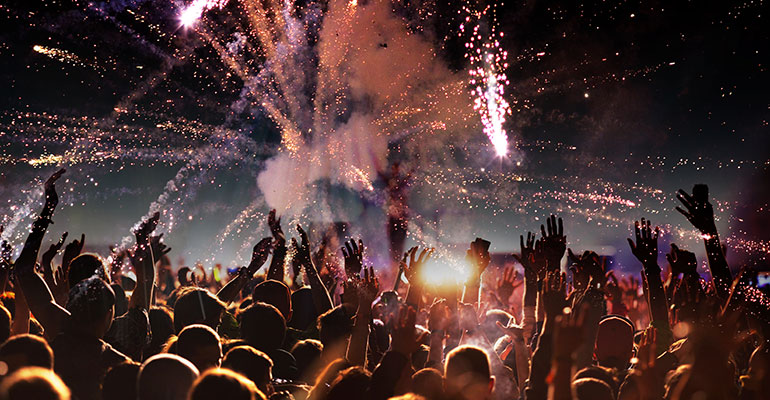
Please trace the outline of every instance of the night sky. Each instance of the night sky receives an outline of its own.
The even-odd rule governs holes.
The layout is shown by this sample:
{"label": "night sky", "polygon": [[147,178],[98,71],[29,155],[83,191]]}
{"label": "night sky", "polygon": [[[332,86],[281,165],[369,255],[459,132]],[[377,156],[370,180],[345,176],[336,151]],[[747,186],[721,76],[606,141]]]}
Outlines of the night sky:
{"label": "night sky", "polygon": [[[47,241],[66,230],[73,236],[85,231],[88,249],[103,251],[130,235],[130,228],[152,209],[164,210],[162,228],[178,262],[245,263],[251,245],[268,232],[262,220],[271,206],[280,208],[286,222],[351,222],[349,233],[374,241],[372,256],[384,254],[385,197],[375,171],[395,160],[414,171],[409,200],[413,221],[409,242],[434,245],[457,257],[475,236],[491,239],[493,252],[518,251],[518,235],[538,228],[544,217],[554,211],[564,217],[569,247],[615,256],[622,267],[637,268],[624,241],[635,218],[648,217],[665,229],[661,250],[673,241],[703,257],[702,244],[685,219],[674,210],[676,189],[708,183],[732,266],[761,261],[770,253],[770,134],[770,88],[767,75],[769,32],[761,0],[739,2],[653,1],[513,1],[489,5],[451,1],[375,3],[298,3],[286,13],[299,22],[303,48],[270,54],[245,10],[250,0],[230,0],[209,10],[193,26],[181,26],[179,16],[191,1],[5,1],[0,7],[0,215],[7,230],[2,237],[20,246],[40,202],[39,182],[61,165],[69,170],[59,187],[62,200]],[[511,110],[505,121],[510,155],[496,157],[473,109],[468,57],[467,10],[487,10],[480,22],[485,41],[492,30],[502,34],[493,50],[507,53],[504,94]],[[329,132],[301,128],[308,145],[293,155],[304,161],[290,161],[286,129],[264,105],[272,99],[283,109],[291,109],[293,95],[300,106],[286,117],[300,127],[306,127],[322,85],[338,88],[335,106],[342,110],[328,118]],[[340,43],[347,43],[351,64],[364,66],[327,82],[320,72]],[[402,76],[387,61],[407,54],[431,54],[419,67]],[[372,25],[344,40],[345,26],[327,16],[344,9],[350,24]],[[286,166],[286,183],[266,166]],[[310,159],[328,155],[331,164],[316,168]],[[304,176],[302,194],[291,183]],[[304,200],[295,205],[286,199],[296,195]],[[290,31],[280,27],[267,30],[272,34]],[[393,100],[390,91],[409,94]]]}

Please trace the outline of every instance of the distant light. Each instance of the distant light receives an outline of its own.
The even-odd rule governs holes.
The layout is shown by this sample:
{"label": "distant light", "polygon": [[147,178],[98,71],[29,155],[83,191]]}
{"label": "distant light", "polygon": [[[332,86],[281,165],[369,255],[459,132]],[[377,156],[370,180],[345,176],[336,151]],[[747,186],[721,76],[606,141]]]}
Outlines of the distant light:
{"label": "distant light", "polygon": [[584,98],[589,98],[589,93],[587,92],[584,93]]}
{"label": "distant light", "polygon": [[635,17],[635,14],[631,13],[633,14],[630,14],[630,17],[633,18]]}

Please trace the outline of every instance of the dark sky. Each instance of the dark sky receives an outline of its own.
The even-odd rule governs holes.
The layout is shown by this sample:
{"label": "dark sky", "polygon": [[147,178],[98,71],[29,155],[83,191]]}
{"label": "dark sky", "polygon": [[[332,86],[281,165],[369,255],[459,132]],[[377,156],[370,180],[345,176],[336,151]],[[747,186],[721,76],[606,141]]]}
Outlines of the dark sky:
{"label": "dark sky", "polygon": [[[579,250],[589,247],[628,261],[624,245],[630,222],[645,215],[668,227],[664,243],[675,241],[700,252],[701,248],[685,220],[673,210],[675,190],[697,183],[709,183],[731,259],[739,263],[768,255],[770,137],[767,65],[770,34],[759,1],[512,1],[492,6],[498,30],[504,33],[500,48],[508,52],[506,97],[513,106],[507,125],[520,163],[492,158],[482,133],[469,133],[461,143],[446,142],[448,159],[413,162],[417,171],[410,202],[423,233],[451,248],[478,235],[492,239],[494,251],[515,251],[519,233],[536,228],[547,213],[556,212],[565,217],[570,245]],[[85,231],[88,243],[100,249],[120,241],[174,180],[185,185],[164,201],[174,205],[174,229],[167,239],[185,261],[216,259],[226,263],[248,256],[247,243],[266,232],[254,219],[267,210],[255,181],[264,160],[278,152],[280,133],[264,114],[231,112],[245,83],[224,66],[213,47],[178,24],[179,6],[189,3],[164,0],[96,2],[72,1],[15,1],[0,4],[0,218],[13,229],[4,235],[20,244],[30,211],[37,210],[34,180],[51,173],[59,162],[42,156],[63,156],[70,181],[61,185],[63,206],[52,233]],[[458,35],[464,3],[440,1],[421,3],[396,2],[393,9],[412,30],[434,44],[442,63],[460,75],[469,66],[463,56],[466,39]],[[368,226],[360,232],[374,232],[384,223],[382,195],[366,196],[333,185],[327,192],[330,204],[346,207],[346,218]],[[238,0],[230,0],[223,10],[212,9],[203,18],[223,34],[245,31]],[[235,145],[222,129],[244,134]],[[462,170],[443,173],[449,159]],[[439,187],[434,182],[439,175],[448,181]],[[258,70],[263,59],[247,61]],[[193,154],[207,161],[190,164]],[[390,159],[402,158],[394,146]],[[312,219],[312,206],[302,216]]]}

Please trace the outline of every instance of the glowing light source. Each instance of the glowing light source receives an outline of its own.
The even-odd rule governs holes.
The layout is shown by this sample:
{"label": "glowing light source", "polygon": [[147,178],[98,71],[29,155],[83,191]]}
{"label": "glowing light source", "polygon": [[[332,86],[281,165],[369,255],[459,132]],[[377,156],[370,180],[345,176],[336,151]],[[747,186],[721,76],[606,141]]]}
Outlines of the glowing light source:
{"label": "glowing light source", "polygon": [[228,0],[195,0],[189,5],[183,9],[179,16],[180,24],[184,27],[189,27],[195,24],[201,17],[204,12],[213,8],[221,8],[226,4]]}
{"label": "glowing light source", "polygon": [[444,260],[440,259],[430,259],[425,265],[421,271],[420,276],[421,280],[429,286],[438,287],[462,284],[468,277],[468,270],[465,266],[448,263]]}

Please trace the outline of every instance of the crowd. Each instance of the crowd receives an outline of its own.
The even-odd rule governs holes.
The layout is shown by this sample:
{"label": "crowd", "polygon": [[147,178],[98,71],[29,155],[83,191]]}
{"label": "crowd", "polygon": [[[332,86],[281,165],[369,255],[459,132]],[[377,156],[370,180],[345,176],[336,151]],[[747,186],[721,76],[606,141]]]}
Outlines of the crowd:
{"label": "crowd", "polygon": [[[427,285],[420,275],[434,250],[413,248],[405,253],[389,286],[365,263],[364,242],[351,240],[341,245],[340,261],[330,260],[329,241],[316,248],[300,225],[295,227],[299,238],[288,240],[274,211],[269,214],[270,235],[255,244],[250,264],[226,277],[215,278],[187,268],[172,274],[161,235],[154,235],[159,213],[144,221],[134,233],[136,241],[128,250],[112,254],[107,260],[84,250],[85,237],[66,243],[66,235],[40,253],[44,237],[58,202],[55,184],[65,171],[59,170],[46,181],[44,205],[15,261],[8,243],[2,247],[0,329],[0,400],[55,399],[107,400],[346,399],[553,399],[557,400],[770,399],[769,302],[754,270],[742,269],[733,276],[718,236],[706,186],[697,184],[691,193],[679,191],[680,211],[704,237],[709,267],[701,277],[695,255],[672,244],[665,273],[658,264],[658,229],[648,219],[637,222],[629,246],[642,267],[639,278],[614,276],[595,252],[569,252],[562,220],[552,215],[536,234],[521,235],[521,252],[513,256],[525,271],[521,276],[511,267],[490,266],[489,242],[476,238],[465,255],[471,272],[460,285]],[[125,259],[134,274],[122,273]],[[58,253],[62,252],[60,265],[53,265]]]}

